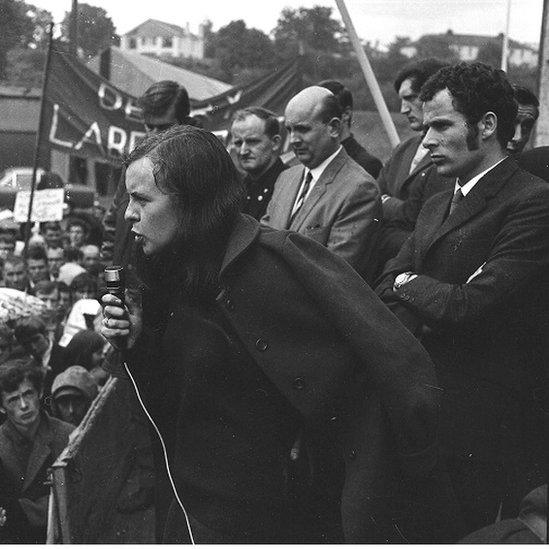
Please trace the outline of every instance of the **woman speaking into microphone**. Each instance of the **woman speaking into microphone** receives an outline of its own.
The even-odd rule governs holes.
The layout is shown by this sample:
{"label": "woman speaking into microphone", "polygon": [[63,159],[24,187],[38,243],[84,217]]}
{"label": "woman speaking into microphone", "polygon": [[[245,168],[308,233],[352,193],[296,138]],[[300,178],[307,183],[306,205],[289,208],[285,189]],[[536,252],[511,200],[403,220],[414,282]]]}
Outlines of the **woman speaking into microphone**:
{"label": "woman speaking into microphone", "polygon": [[[435,501],[437,485],[417,503],[417,491],[409,487],[419,478],[423,487],[437,466],[437,384],[429,356],[348,265],[311,239],[288,231],[275,231],[240,213],[245,189],[229,155],[214,134],[186,125],[144,138],[127,159],[126,184],[130,199],[125,216],[132,226],[138,248],[134,264],[140,280],[140,298],[122,303],[116,296],[105,294],[103,334],[115,347],[124,339],[126,366],[162,450],[156,461],[157,474],[169,476],[172,502],[165,525],[163,542],[232,543],[264,543],[373,542],[395,538],[394,521],[397,513],[399,530],[411,541],[426,542],[437,533],[434,517],[444,505]],[[401,509],[413,509],[421,507],[421,517],[412,517]],[[425,504],[436,508],[426,516]],[[422,529],[421,520],[431,523]]]}

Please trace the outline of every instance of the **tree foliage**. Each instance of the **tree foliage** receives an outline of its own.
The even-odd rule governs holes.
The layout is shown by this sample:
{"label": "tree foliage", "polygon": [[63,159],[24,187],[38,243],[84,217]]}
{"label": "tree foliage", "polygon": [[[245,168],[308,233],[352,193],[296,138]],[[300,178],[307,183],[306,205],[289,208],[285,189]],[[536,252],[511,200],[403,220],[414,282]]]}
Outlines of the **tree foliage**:
{"label": "tree foliage", "polygon": [[247,69],[260,69],[272,66],[274,55],[273,44],[267,35],[255,28],[248,28],[243,20],[236,20],[219,29],[211,38],[211,45],[213,56],[219,61],[221,69],[225,72],[225,80],[231,82],[235,76]]}
{"label": "tree foliage", "polygon": [[339,21],[332,17],[332,7],[315,6],[311,8],[300,7],[296,9],[288,8],[283,9],[273,33],[277,50],[282,57],[287,57],[305,49],[324,52],[338,53],[341,51],[345,32]]}
{"label": "tree foliage", "polygon": [[455,62],[459,60],[456,52],[451,49],[448,36],[444,35],[424,35],[416,42],[415,46],[417,51],[416,56],[419,58],[425,58],[432,57],[451,62]]}
{"label": "tree foliage", "polygon": [[[114,24],[104,9],[84,3],[78,3],[77,24],[78,46],[83,51],[85,56],[91,57],[100,51],[116,42],[118,38]],[[64,39],[69,41],[70,35],[71,12],[66,12],[62,24],[61,32]]]}
{"label": "tree foliage", "polygon": [[37,48],[41,47],[45,41],[47,29],[47,25],[52,19],[51,14],[45,10],[40,9],[21,0],[0,0],[0,79],[7,79],[7,68],[8,54],[12,49],[28,47]]}
{"label": "tree foliage", "polygon": [[501,64],[502,50],[502,42],[490,41],[485,44],[479,49],[478,53],[477,60],[492,66],[492,67],[499,68]]}

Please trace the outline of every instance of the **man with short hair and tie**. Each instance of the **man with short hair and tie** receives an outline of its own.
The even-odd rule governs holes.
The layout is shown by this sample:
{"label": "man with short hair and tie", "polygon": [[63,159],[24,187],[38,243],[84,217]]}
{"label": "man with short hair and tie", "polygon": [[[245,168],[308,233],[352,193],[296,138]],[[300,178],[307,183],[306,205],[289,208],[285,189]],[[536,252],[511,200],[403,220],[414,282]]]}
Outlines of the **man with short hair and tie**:
{"label": "man with short hair and tie", "polygon": [[275,185],[274,193],[262,222],[276,229],[287,229],[301,233],[317,241],[344,259],[366,279],[370,278],[371,256],[375,254],[375,241],[378,223],[381,216],[381,203],[379,190],[373,178],[361,167],[349,157],[341,145],[341,105],[332,92],[323,87],[313,86],[302,91],[292,98],[286,107],[285,118],[291,145],[301,165],[290,168],[280,175]]}
{"label": "man with short hair and tie", "polygon": [[441,443],[454,489],[470,533],[501,518],[516,517],[521,499],[544,482],[547,458],[544,440],[548,422],[538,401],[548,386],[546,373],[549,355],[549,186],[542,180],[520,169],[505,149],[513,134],[517,109],[511,86],[502,72],[481,63],[462,63],[440,70],[421,89],[425,125],[428,129],[423,142],[440,174],[454,179],[454,188],[431,197],[420,212],[414,232],[388,266],[376,291],[403,323],[418,335],[433,359],[443,389]]}

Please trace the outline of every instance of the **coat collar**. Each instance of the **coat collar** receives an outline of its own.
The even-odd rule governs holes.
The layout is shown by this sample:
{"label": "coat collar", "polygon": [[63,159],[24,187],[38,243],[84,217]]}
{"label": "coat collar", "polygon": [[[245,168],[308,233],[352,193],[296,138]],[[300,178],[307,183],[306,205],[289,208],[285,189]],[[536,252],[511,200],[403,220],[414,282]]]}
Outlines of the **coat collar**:
{"label": "coat collar", "polygon": [[258,236],[260,228],[259,223],[253,218],[245,214],[240,214],[229,238],[220,271],[220,278],[229,266],[241,255],[248,249]]}
{"label": "coat collar", "polygon": [[457,228],[485,209],[488,200],[497,194],[506,183],[508,179],[514,175],[518,167],[513,159],[507,158],[501,162],[480,179],[470,192],[462,200],[452,216],[445,217],[453,194],[453,189],[440,194],[438,205],[432,225],[431,236],[427,240],[427,246],[425,253],[437,241],[449,232]]}

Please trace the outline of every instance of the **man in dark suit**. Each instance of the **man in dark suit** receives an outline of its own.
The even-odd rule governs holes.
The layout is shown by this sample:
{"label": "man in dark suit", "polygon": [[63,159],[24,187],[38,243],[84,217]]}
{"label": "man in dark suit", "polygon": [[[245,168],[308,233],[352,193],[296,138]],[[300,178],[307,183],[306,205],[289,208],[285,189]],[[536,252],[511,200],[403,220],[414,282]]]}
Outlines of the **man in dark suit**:
{"label": "man in dark suit", "polygon": [[543,393],[548,356],[549,314],[549,185],[522,170],[506,155],[505,146],[512,136],[517,109],[512,90],[503,73],[480,63],[462,63],[441,70],[421,88],[427,132],[423,142],[440,174],[456,178],[455,189],[435,195],[423,206],[414,232],[394,259],[388,263],[377,292],[409,328],[420,335],[433,360],[444,388],[442,410],[442,441],[454,487],[471,531],[495,521],[497,517],[516,517],[521,498],[544,480],[543,413],[536,414],[536,395]]}
{"label": "man in dark suit", "polygon": [[276,180],[280,174],[286,167],[279,157],[282,145],[282,140],[279,121],[274,113],[261,107],[250,107],[239,110],[234,114],[231,128],[232,144],[235,149],[240,168],[245,172],[244,182],[246,186],[246,201],[242,211],[258,220],[263,216],[270,201]]}
{"label": "man in dark suit", "polygon": [[419,98],[420,89],[427,79],[447,64],[439,60],[430,58],[411,63],[398,74],[393,87],[401,99],[401,113],[407,117],[410,127],[417,135],[406,140],[397,147],[381,171],[377,181],[382,194],[383,216],[380,239],[381,269],[385,262],[395,256],[406,239],[413,230],[420,209],[427,198],[436,193],[451,187],[452,183],[438,174],[426,150],[422,145],[424,133],[422,102]]}
{"label": "man in dark suit", "polygon": [[339,81],[333,80],[325,80],[317,84],[331,91],[337,98],[340,103],[342,110],[342,121],[341,144],[349,156],[369,173],[372,177],[377,178],[382,167],[381,161],[366,150],[354,137],[351,131],[351,127],[353,114],[353,97],[350,91],[342,85]]}
{"label": "man in dark suit", "polygon": [[303,234],[317,241],[344,259],[368,279],[367,267],[371,264],[370,258],[374,253],[378,221],[381,215],[381,201],[376,183],[368,173],[349,157],[341,145],[341,107],[336,97],[328,89],[314,86],[305,89],[290,100],[284,113],[291,144],[297,157],[303,166],[295,166],[283,172],[277,180],[274,193],[262,222],[276,229],[289,229]]}

